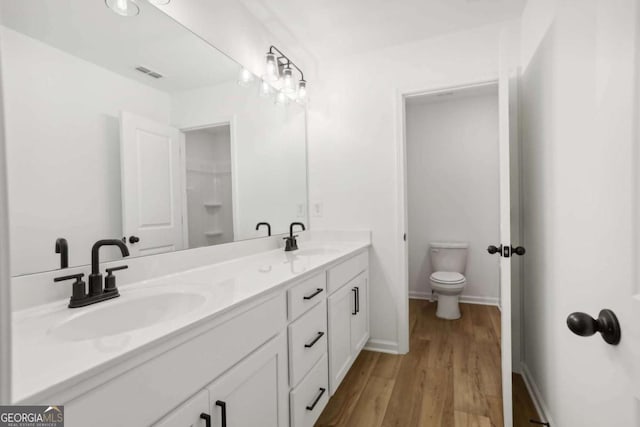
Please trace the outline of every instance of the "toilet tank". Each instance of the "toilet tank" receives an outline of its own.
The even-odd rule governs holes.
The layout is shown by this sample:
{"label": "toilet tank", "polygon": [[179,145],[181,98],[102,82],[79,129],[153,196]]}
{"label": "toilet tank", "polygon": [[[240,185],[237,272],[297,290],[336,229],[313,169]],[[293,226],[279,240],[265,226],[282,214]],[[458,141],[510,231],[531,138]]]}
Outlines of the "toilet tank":
{"label": "toilet tank", "polygon": [[464,242],[430,242],[430,256],[433,272],[440,271],[458,272],[464,275],[466,267],[468,247],[468,243]]}

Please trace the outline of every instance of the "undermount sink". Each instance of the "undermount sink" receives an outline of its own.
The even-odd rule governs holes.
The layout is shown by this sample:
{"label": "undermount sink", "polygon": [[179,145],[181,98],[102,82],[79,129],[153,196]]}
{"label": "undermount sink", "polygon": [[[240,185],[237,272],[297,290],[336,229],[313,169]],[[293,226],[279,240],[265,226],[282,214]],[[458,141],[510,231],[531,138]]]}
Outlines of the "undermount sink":
{"label": "undermount sink", "polygon": [[338,250],[333,248],[322,247],[320,248],[314,248],[300,249],[294,253],[299,256],[307,256],[330,255],[339,252]]}
{"label": "undermount sink", "polygon": [[207,299],[202,295],[193,293],[168,292],[154,295],[137,296],[128,300],[123,296],[102,306],[97,305],[53,327],[48,332],[56,337],[68,341],[77,341],[95,339],[124,333],[158,324],[188,313],[203,305]]}

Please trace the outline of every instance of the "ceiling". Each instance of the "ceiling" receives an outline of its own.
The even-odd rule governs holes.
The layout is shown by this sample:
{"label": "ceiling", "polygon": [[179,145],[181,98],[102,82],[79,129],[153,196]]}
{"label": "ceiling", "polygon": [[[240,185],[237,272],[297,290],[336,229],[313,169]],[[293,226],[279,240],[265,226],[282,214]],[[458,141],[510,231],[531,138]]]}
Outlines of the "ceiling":
{"label": "ceiling", "polygon": [[[146,2],[138,2],[141,12],[136,17],[121,17],[107,8],[103,0],[0,0],[0,23],[5,26],[71,54],[127,77],[166,92],[178,91],[213,85],[237,78],[240,68],[238,64]],[[138,66],[142,66],[162,74],[163,78],[157,80],[134,69]]]}
{"label": "ceiling", "polygon": [[293,41],[299,43],[314,56],[320,59],[364,52],[424,39],[461,30],[509,20],[520,16],[526,0],[242,0],[246,7],[284,42]]}

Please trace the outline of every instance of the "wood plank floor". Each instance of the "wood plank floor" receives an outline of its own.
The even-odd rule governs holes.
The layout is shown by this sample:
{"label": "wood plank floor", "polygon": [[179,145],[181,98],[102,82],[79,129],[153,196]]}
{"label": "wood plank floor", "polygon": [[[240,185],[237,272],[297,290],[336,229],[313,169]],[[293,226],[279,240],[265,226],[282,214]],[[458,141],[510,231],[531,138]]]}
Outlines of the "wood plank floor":
{"label": "wood plank floor", "polygon": [[462,318],[456,321],[446,321],[435,317],[436,304],[419,300],[410,300],[410,352],[402,356],[363,351],[360,355],[321,415],[315,426],[336,426],[361,427],[392,426],[403,427],[418,426],[469,427],[502,426],[501,368],[500,355],[500,312],[496,307],[465,304],[461,304]]}

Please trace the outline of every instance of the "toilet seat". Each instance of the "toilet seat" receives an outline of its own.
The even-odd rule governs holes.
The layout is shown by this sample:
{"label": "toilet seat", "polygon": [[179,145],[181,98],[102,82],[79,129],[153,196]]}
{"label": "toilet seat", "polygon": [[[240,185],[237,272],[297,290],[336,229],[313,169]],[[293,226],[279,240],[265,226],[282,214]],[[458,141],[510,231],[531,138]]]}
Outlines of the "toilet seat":
{"label": "toilet seat", "polygon": [[438,271],[431,274],[430,279],[433,282],[444,285],[455,285],[465,283],[465,276],[457,272]]}

